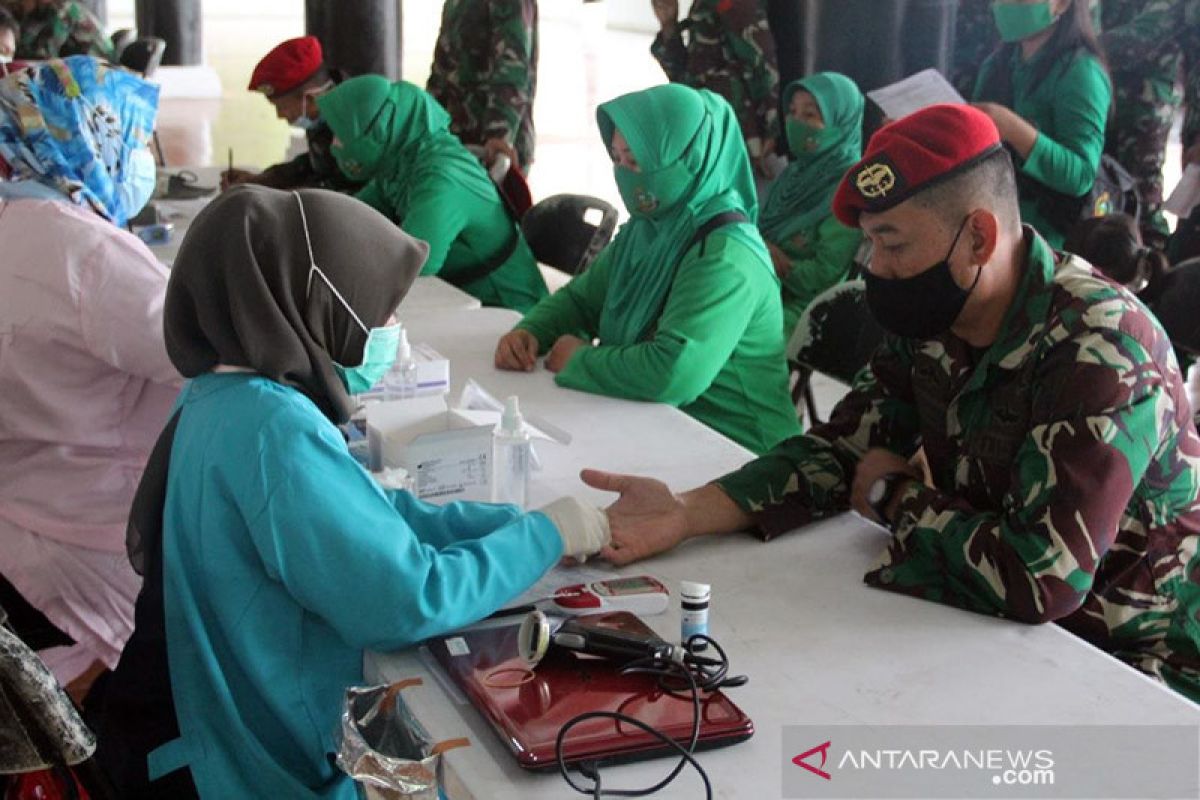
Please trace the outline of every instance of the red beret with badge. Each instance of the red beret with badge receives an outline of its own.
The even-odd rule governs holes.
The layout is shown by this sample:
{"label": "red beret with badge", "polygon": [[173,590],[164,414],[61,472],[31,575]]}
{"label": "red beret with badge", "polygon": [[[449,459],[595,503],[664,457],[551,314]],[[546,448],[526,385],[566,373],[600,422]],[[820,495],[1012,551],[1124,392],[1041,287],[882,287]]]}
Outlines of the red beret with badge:
{"label": "red beret with badge", "polygon": [[249,90],[258,91],[271,98],[286,94],[307,82],[323,64],[323,53],[319,40],[313,36],[305,36],[284,41],[271,50],[256,66],[250,79]]}
{"label": "red beret with badge", "polygon": [[997,128],[989,116],[974,107],[960,104],[939,104],[922,109],[885,126],[872,136],[862,159],[845,174],[838,186],[832,203],[834,215],[846,226],[858,227],[861,212],[878,213],[888,210],[923,190],[960,173],[1000,150],[1001,142]]}

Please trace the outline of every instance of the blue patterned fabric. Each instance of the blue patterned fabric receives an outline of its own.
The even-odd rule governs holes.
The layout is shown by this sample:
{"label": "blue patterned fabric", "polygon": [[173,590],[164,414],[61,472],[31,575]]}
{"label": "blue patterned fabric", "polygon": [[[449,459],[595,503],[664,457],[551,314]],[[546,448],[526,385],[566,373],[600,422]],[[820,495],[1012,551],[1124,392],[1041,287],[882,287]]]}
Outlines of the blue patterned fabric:
{"label": "blue patterned fabric", "polygon": [[129,72],[88,56],[74,56],[59,60],[51,60],[0,79],[0,155],[12,169],[12,181],[32,180],[56,189],[77,205],[89,207],[117,225],[124,226],[131,210],[124,207],[120,187],[129,177],[130,154],[150,142],[157,111],[159,88]]}

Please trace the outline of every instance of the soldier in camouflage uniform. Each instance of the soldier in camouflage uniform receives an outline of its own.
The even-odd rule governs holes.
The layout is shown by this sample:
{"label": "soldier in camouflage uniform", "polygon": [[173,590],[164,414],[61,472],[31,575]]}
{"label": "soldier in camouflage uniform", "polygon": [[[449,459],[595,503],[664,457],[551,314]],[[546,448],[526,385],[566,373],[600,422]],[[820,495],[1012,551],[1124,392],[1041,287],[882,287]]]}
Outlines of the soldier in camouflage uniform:
{"label": "soldier in camouflage uniform", "polygon": [[20,25],[20,35],[15,56],[16,60],[38,60],[82,54],[110,60],[113,56],[112,44],[99,21],[90,10],[75,0],[3,0],[3,5],[12,12]]}
{"label": "soldier in camouflage uniform", "polygon": [[[868,306],[891,333],[826,424],[784,442],[738,471],[677,497],[657,481],[588,471],[586,482],[622,494],[609,510],[613,544],[601,554],[619,564],[662,551],[690,536],[756,527],[766,539],[849,508],[884,522],[895,534],[865,578],[873,586],[1031,623],[1053,621],[1200,702],[1200,444],[1170,341],[1137,299],[1074,256],[1054,253],[1031,228],[1021,227],[1012,165],[991,122],[967,106],[933,106],[880,130],[840,186],[832,206],[843,224],[861,225],[875,247],[866,281]],[[922,447],[930,470],[928,482],[908,460]]]}
{"label": "soldier in camouflage uniform", "polygon": [[678,21],[678,0],[651,0],[661,28],[651,47],[651,53],[659,62],[670,81],[710,90],[724,97],[735,110],[750,155],[761,174],[765,156],[773,152],[778,131],[778,105],[779,77],[775,61],[775,52],[765,13],[759,0],[694,0],[686,19]]}
{"label": "soldier in camouflage uniform", "polygon": [[451,130],[466,146],[483,148],[485,163],[491,164],[498,153],[505,153],[523,168],[528,169],[534,160],[535,138],[533,110],[536,87],[538,48],[538,10],[536,0],[447,0],[444,5],[440,30],[426,89],[451,115]]}
{"label": "soldier in camouflage uniform", "polygon": [[1183,55],[1178,40],[1172,33],[1148,42],[1126,27],[1153,4],[1153,0],[1103,0],[1103,30],[1112,32],[1102,37],[1114,85],[1115,114],[1107,133],[1106,150],[1134,175],[1146,207],[1146,214],[1143,220],[1143,236],[1149,240],[1164,239],[1169,230],[1162,214],[1163,190],[1162,171],[1167,143],[1174,115],[1181,101],[1176,86]]}
{"label": "soldier in camouflage uniform", "polygon": [[1181,141],[1185,149],[1200,147],[1200,0],[1143,0],[1140,12],[1119,27],[1106,31],[1102,40],[1110,55],[1110,60],[1130,59],[1150,70],[1162,65],[1161,55],[1178,50],[1183,60],[1185,116]]}

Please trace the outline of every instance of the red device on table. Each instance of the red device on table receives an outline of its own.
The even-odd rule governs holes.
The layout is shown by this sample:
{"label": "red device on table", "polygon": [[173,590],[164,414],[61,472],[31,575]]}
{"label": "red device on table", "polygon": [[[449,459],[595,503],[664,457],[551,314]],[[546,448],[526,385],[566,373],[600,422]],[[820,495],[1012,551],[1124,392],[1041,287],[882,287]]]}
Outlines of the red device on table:
{"label": "red device on table", "polygon": [[[613,711],[631,715],[686,745],[693,725],[693,705],[690,692],[667,694],[651,674],[621,674],[619,663],[553,647],[536,667],[531,669],[518,653],[518,623],[510,626],[473,629],[428,644],[438,663],[488,721],[521,767],[532,769],[556,768],[555,741],[560,729],[576,715],[590,711]],[[639,729],[612,719],[591,719],[571,729],[564,743],[565,761],[602,760],[609,763],[675,755],[676,751]],[[748,739],[754,733],[753,721],[721,691],[701,695],[701,721],[697,750],[728,746]],[[641,620],[626,611],[575,618],[585,624],[637,633],[653,634]]]}

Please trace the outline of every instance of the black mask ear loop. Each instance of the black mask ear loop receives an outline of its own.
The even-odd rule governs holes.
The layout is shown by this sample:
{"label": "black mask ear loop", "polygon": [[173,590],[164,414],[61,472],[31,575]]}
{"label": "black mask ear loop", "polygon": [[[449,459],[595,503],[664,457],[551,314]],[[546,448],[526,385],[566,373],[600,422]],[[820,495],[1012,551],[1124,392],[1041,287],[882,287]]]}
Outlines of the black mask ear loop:
{"label": "black mask ear loop", "polygon": [[[961,223],[944,260],[948,268],[950,260],[953,254],[961,235],[970,219],[971,214],[968,214]],[[975,277],[971,285],[964,290],[969,294],[972,292],[978,283],[982,273],[982,264],[976,264],[977,269]]]}

